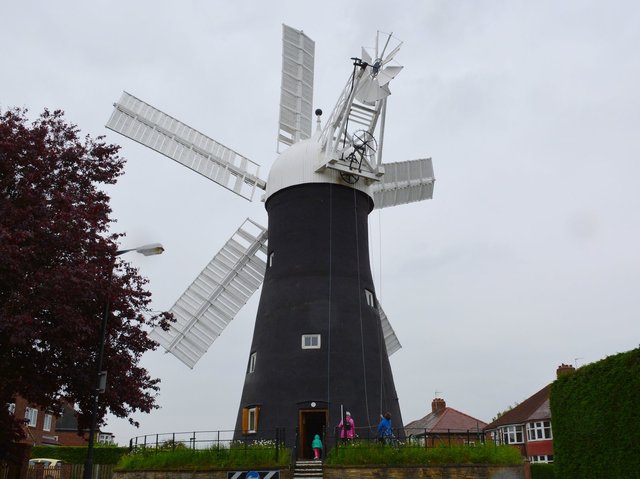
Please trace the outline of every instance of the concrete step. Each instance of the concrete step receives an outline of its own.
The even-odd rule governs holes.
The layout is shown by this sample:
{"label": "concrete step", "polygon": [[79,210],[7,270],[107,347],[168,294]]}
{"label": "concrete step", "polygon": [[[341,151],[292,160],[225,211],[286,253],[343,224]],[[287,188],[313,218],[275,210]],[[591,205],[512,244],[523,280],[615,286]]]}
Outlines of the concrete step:
{"label": "concrete step", "polygon": [[293,479],[321,479],[323,476],[323,465],[322,461],[316,460],[300,460],[296,462],[293,475]]}

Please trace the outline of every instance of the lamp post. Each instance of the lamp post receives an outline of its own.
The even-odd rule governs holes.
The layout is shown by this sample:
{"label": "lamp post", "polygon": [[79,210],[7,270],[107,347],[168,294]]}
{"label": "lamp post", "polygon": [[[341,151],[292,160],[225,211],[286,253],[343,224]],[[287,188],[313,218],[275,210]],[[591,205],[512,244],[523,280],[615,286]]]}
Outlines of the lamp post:
{"label": "lamp post", "polygon": [[[107,374],[103,369],[103,364],[107,325],[110,303],[110,285],[113,274],[113,262],[112,264],[109,279],[104,311],[101,323],[100,338],[97,361],[96,365],[97,369],[96,384],[93,393],[93,402],[90,422],[90,426],[86,458],[83,473],[83,479],[92,479],[94,439],[96,432],[99,399],[99,395],[105,391]],[[163,246],[158,243],[154,243],[130,249],[116,251],[114,258],[123,254],[133,251],[137,252],[146,256],[161,254],[164,250]]]}

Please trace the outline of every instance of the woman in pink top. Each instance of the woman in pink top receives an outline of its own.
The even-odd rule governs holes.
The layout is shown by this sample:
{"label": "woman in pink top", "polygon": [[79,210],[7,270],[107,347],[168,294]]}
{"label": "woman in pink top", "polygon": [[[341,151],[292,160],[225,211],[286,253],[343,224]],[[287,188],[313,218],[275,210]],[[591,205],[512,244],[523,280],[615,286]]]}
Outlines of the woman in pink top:
{"label": "woman in pink top", "polygon": [[338,427],[340,430],[340,435],[341,439],[345,439],[352,440],[355,436],[355,426],[354,421],[351,416],[350,412],[346,411],[344,425],[342,419],[338,425]]}

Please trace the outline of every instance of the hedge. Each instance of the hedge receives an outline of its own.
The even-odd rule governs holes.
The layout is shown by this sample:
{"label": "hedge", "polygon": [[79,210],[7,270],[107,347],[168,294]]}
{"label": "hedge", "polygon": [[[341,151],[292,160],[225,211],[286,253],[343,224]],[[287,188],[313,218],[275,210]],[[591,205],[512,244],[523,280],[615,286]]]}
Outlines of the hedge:
{"label": "hedge", "polygon": [[638,476],[640,469],[640,454],[637,449],[640,441],[640,348],[608,357],[603,360],[582,367],[573,373],[559,378],[552,384],[550,399],[554,440],[554,461],[557,476],[566,479],[627,479]]}
{"label": "hedge", "polygon": [[556,479],[554,464],[538,463],[536,464],[531,464],[531,479]]}
{"label": "hedge", "polygon": [[[84,464],[87,452],[87,447],[77,447],[63,446],[59,447],[53,446],[33,446],[31,454],[31,458],[46,458],[59,459],[71,464]],[[106,447],[102,446],[94,447],[93,454],[93,460],[94,464],[99,464],[103,465],[110,464],[117,464],[122,456],[127,454],[129,450],[127,447],[118,447],[112,446]]]}

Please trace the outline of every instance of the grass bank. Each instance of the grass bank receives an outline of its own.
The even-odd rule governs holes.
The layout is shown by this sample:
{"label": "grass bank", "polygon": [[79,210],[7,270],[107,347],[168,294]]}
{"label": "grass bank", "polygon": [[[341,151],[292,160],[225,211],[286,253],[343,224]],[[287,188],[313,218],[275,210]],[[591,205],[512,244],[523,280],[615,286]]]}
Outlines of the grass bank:
{"label": "grass bank", "polygon": [[194,450],[184,447],[180,447],[173,449],[143,449],[123,457],[118,464],[118,469],[129,470],[155,470],[159,469],[188,470],[198,470],[222,468],[236,469],[249,468],[267,468],[288,467],[290,460],[290,450],[281,448],[278,452],[278,456],[276,459],[276,449],[270,444],[255,444],[248,445],[240,444],[227,447],[216,447]]}
{"label": "grass bank", "polygon": [[521,464],[523,460],[518,450],[510,446],[497,446],[493,444],[483,444],[472,446],[455,445],[426,448],[415,444],[400,444],[396,447],[374,443],[358,442],[353,443],[331,450],[324,462],[329,465],[385,465],[389,466],[404,465],[447,464],[481,464],[512,465]]}

